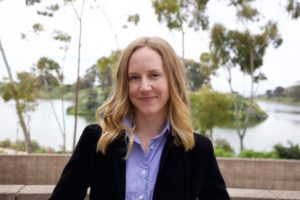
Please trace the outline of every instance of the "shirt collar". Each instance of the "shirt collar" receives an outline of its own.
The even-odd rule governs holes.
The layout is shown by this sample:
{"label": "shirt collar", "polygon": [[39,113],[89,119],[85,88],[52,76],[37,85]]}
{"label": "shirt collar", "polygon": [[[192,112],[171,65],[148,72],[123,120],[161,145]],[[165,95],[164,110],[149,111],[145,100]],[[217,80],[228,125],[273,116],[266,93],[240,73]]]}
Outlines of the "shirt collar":
{"label": "shirt collar", "polygon": [[[170,128],[170,124],[168,120],[166,120],[163,127],[158,135],[157,135],[150,140],[157,140],[157,139],[162,137],[164,136],[168,133],[169,133]],[[129,119],[131,118],[125,117],[122,122],[124,126],[125,125],[128,128],[132,128],[132,121]],[[141,144],[140,143],[140,142],[136,134],[134,134],[134,142]],[[129,134],[126,130],[125,133],[128,138],[129,136]]]}

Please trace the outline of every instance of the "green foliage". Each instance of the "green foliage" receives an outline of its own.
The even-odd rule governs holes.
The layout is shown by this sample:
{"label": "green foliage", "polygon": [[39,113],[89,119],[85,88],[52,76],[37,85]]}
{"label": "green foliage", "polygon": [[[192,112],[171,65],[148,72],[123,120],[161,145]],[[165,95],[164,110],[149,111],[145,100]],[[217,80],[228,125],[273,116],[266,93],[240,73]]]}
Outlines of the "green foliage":
{"label": "green foliage", "polygon": [[231,5],[235,6],[237,10],[236,16],[242,21],[254,21],[258,20],[258,18],[260,14],[256,8],[252,7],[251,2],[253,2],[253,0],[229,0],[230,4]]}
{"label": "green foliage", "polygon": [[0,147],[7,148],[11,146],[12,144],[10,140],[9,139],[5,139],[7,140],[0,141]]}
{"label": "green foliage", "polygon": [[38,34],[40,32],[44,31],[43,25],[39,23],[36,23],[32,25],[32,30],[33,28],[34,33]]}
{"label": "green foliage", "polygon": [[25,2],[27,6],[31,6],[37,3],[40,3],[42,1],[40,0],[26,0]]}
{"label": "green foliage", "polygon": [[227,152],[232,153],[234,153],[234,149],[233,148],[226,139],[217,139],[215,140],[214,141],[214,147],[218,149],[222,149]]}
{"label": "green foliage", "polygon": [[165,22],[169,29],[175,29],[182,30],[185,23],[191,28],[195,30],[203,29],[207,29],[208,25],[208,18],[205,14],[206,6],[209,0],[202,0],[198,1],[190,0],[182,0],[178,1],[170,0],[152,0],[152,5],[155,11],[155,13],[159,22]]}
{"label": "green foliage", "polygon": [[138,24],[140,20],[140,16],[137,14],[133,15],[129,15],[127,21],[130,22],[134,23],[134,25],[137,25]]}
{"label": "green foliage", "polygon": [[[25,151],[25,145],[24,141],[18,140],[15,142],[11,142],[10,140],[6,139],[7,140],[0,141],[0,147],[5,148],[13,149],[17,151]],[[54,150],[50,148],[46,148],[41,146],[37,141],[32,140],[31,143],[32,153],[45,153],[50,152],[48,151],[54,152]]]}
{"label": "green foliage", "polygon": [[205,73],[204,66],[203,66],[199,63],[189,59],[184,59],[184,66],[186,70],[185,71],[187,79],[187,86],[188,90],[195,91],[199,89],[203,84],[203,83],[208,82],[210,74]]}
{"label": "green foliage", "polygon": [[264,75],[259,74],[255,74],[256,70],[263,64],[263,58],[265,54],[266,49],[271,43],[275,48],[281,45],[282,41],[281,37],[278,32],[277,26],[274,22],[269,22],[263,27],[263,31],[259,34],[252,34],[247,30],[243,32],[234,30],[227,30],[223,25],[219,24],[214,25],[211,31],[211,36],[210,49],[212,56],[212,61],[214,66],[221,66],[230,67],[238,66],[242,72],[247,73],[245,74],[253,75],[256,82],[261,79],[265,79]]}
{"label": "green foliage", "polygon": [[286,10],[290,15],[292,19],[298,19],[300,15],[300,2],[297,2],[297,0],[289,0],[287,1]]}
{"label": "green foliage", "polygon": [[289,147],[284,147],[283,145],[279,144],[275,145],[274,148],[280,158],[293,159],[300,159],[300,146],[298,144],[294,144],[291,142],[289,142]]}
{"label": "green foliage", "polygon": [[4,101],[17,100],[19,101],[19,105],[18,110],[19,108],[21,112],[24,112],[34,110],[35,106],[36,94],[36,89],[40,87],[39,86],[36,75],[35,74],[28,72],[18,72],[17,75],[18,82],[12,83],[8,82],[2,84],[0,89],[3,90],[1,94]]}
{"label": "green foliage", "polygon": [[[96,65],[93,65],[93,66],[87,69],[83,78],[80,78],[80,89],[85,89],[90,88],[94,86],[94,83],[96,79],[98,71],[97,73],[97,70]],[[76,87],[76,83],[74,83],[73,88],[74,91]]]}
{"label": "green foliage", "polygon": [[246,150],[242,150],[239,154],[238,156],[242,158],[271,158],[275,159],[279,157],[278,156],[276,152],[274,151],[268,152],[260,151],[256,151],[248,149]]}
{"label": "green foliage", "polygon": [[101,57],[101,58],[97,60],[96,65],[97,73],[99,81],[99,85],[101,89],[106,90],[106,89],[110,89],[112,85],[112,79],[113,75],[115,72],[116,68],[119,58],[121,51],[117,50],[118,51],[114,51],[107,57]]}
{"label": "green foliage", "polygon": [[273,90],[267,90],[265,93],[264,97],[273,101],[275,101],[287,103],[295,103],[300,102],[300,80],[293,85],[289,87],[285,88],[280,86],[277,87]]}
{"label": "green foliage", "polygon": [[[95,120],[95,112],[98,107],[106,100],[109,94],[109,90],[97,90],[93,88],[86,88],[88,89],[80,90],[79,96],[78,115],[84,116],[90,122],[94,122]],[[67,114],[72,115],[70,114],[74,114],[74,106],[72,106],[67,108]]]}
{"label": "green foliage", "polygon": [[63,80],[63,76],[60,71],[60,66],[58,63],[51,59],[45,57],[41,57],[38,61],[36,65],[36,68],[39,75],[40,84],[47,87],[47,89],[51,89],[51,87],[55,87],[59,85]]}
{"label": "green foliage", "polygon": [[47,17],[53,17],[55,12],[59,10],[60,9],[60,5],[57,3],[53,3],[55,4],[51,4],[43,9],[44,10],[39,10],[38,9],[37,14],[40,15]]}
{"label": "green foliage", "polygon": [[234,153],[227,151],[224,149],[219,148],[215,148],[214,151],[214,155],[217,157],[234,157]]}
{"label": "green foliage", "polygon": [[195,129],[200,129],[201,133],[205,134],[207,130],[211,131],[214,126],[222,125],[228,120],[229,116],[229,112],[231,104],[230,98],[226,95],[216,92],[210,91],[207,87],[196,92],[190,92],[189,95],[191,106],[191,111],[193,123]]}
{"label": "green foliage", "polygon": [[259,107],[257,103],[253,102],[252,102],[251,106],[248,99],[238,94],[235,95],[238,106],[240,104],[239,121],[237,121],[237,113],[235,112],[235,108],[233,104],[230,110],[230,120],[223,126],[225,127],[232,128],[237,127],[237,123],[240,123],[241,127],[242,126],[246,125],[244,123],[246,115],[247,110],[249,106],[250,106],[249,121],[247,126],[252,126],[256,125],[261,122],[265,120],[268,116],[266,112],[265,112]]}
{"label": "green foliage", "polygon": [[287,89],[287,95],[292,98],[296,101],[300,101],[300,81],[299,81],[294,85],[292,86]]}
{"label": "green foliage", "polygon": [[229,143],[227,140],[223,139],[216,139],[214,142],[214,152],[215,156],[220,157],[233,157],[235,155],[234,152],[233,148]]}
{"label": "green foliage", "polygon": [[53,34],[53,39],[58,41],[67,42],[69,43],[71,40],[71,36],[67,33],[61,32],[63,31],[55,30]]}

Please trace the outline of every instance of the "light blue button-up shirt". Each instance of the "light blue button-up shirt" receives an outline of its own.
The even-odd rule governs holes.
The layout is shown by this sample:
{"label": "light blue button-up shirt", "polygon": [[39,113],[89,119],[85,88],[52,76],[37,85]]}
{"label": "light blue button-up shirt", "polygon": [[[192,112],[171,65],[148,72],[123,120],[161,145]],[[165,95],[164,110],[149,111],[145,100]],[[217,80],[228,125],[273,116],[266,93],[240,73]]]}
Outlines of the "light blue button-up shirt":
{"label": "light blue button-up shirt", "polygon": [[[159,135],[156,136],[150,140],[147,153],[145,153],[142,148],[139,138],[134,134],[134,140],[133,147],[131,153],[126,161],[126,200],[152,200],[154,188],[156,180],[159,167],[160,160],[163,148],[166,141],[166,136],[170,128],[169,122],[167,120],[164,126]],[[126,126],[131,127],[131,122],[129,122],[127,118],[123,122]]]}

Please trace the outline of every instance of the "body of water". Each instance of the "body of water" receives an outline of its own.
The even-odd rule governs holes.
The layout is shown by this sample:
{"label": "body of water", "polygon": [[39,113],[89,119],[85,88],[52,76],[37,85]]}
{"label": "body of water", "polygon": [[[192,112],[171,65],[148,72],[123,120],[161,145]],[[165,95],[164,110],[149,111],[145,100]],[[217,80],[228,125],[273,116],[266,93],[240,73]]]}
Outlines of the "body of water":
{"label": "body of water", "polygon": [[[265,121],[254,127],[248,128],[244,141],[245,148],[256,150],[271,150],[275,144],[280,143],[287,146],[289,140],[295,144],[300,144],[300,106],[294,106],[274,103],[258,102],[262,109],[266,111],[269,117]],[[30,119],[26,122],[30,125],[31,139],[38,141],[42,146],[51,147],[57,149],[62,145],[62,138],[61,134],[48,101],[40,100],[36,109],[30,116]],[[18,119],[15,111],[14,102],[4,102],[0,97],[0,140],[9,139],[13,141],[17,139],[23,139],[23,133],[18,124]],[[239,137],[234,129],[214,128],[214,138],[222,138],[227,139],[236,152],[239,150]],[[72,138],[74,126],[74,117],[66,115],[67,143],[67,149],[70,150],[72,145]],[[77,136],[79,137],[85,126],[90,123],[81,117],[78,117]],[[60,101],[58,100],[54,100],[53,103],[61,120]],[[73,103],[70,102],[65,102],[65,107],[67,107]]]}
{"label": "body of water", "polygon": [[[267,119],[254,127],[249,127],[244,138],[244,148],[262,151],[267,151],[272,150],[274,145],[280,143],[285,146],[288,145],[288,141],[290,141],[294,144],[300,144],[300,106],[296,106],[283,104],[264,102],[259,101],[258,104],[268,115]],[[235,130],[219,128],[214,128],[214,138],[223,138],[229,141],[237,153],[239,151],[240,145],[239,138]]]}
{"label": "body of water", "polygon": [[[31,135],[31,139],[35,140],[45,147],[51,147],[58,150],[62,145],[63,141],[59,127],[55,119],[51,106],[50,102],[45,100],[39,100],[36,108],[34,112],[30,113],[30,118],[27,118],[27,125],[28,123]],[[7,102],[3,102],[3,98],[0,98],[0,140],[9,139],[14,142],[17,139],[23,139],[23,133],[21,128],[18,123],[18,118],[15,109],[15,104],[13,101]],[[72,146],[74,127],[74,116],[70,115],[65,115],[66,125],[66,145],[68,150],[71,150]],[[84,118],[78,116],[77,123],[77,137],[78,139],[81,133],[84,128],[88,123]],[[59,118],[62,122],[61,102],[60,100],[53,100],[53,104]],[[73,104],[72,102],[66,101],[64,104],[65,108]]]}

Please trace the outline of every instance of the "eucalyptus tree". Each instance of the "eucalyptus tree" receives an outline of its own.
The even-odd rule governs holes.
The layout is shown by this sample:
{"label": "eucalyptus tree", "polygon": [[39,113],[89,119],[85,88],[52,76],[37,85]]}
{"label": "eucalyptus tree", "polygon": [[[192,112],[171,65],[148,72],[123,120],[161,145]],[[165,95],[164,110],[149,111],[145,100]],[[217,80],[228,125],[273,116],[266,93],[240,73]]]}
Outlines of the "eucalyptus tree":
{"label": "eucalyptus tree", "polygon": [[195,91],[200,89],[203,84],[207,84],[208,83],[210,79],[209,78],[210,74],[207,73],[206,66],[202,63],[197,62],[191,59],[185,59],[184,62],[185,69],[185,73],[187,78],[187,89],[191,91]]}
{"label": "eucalyptus tree", "polygon": [[[81,1],[81,4],[75,4],[77,0],[62,0],[64,1],[52,2],[47,2],[48,4],[42,9],[37,10],[37,14],[42,16],[49,17],[53,17],[55,13],[61,9],[61,7],[66,6],[70,6],[74,12],[74,15],[79,25],[78,30],[77,56],[77,65],[76,84],[74,102],[74,121],[73,142],[73,146],[72,144],[73,150],[74,150],[76,142],[77,124],[77,116],[78,100],[80,85],[80,77],[81,57],[82,35],[82,25],[83,13],[86,1],[84,0]],[[56,36],[54,36],[54,40],[62,41],[66,43],[64,50],[65,54],[67,52],[69,48],[68,44],[70,41],[71,37],[67,34],[60,34],[60,31],[55,31]],[[41,3],[41,1],[37,0],[26,0],[26,4],[31,6],[36,4],[37,3]],[[34,30],[40,31],[39,27],[43,27],[39,23],[34,26],[33,25]]]}
{"label": "eucalyptus tree", "polygon": [[[54,41],[59,43],[58,49],[62,51],[63,53],[61,61],[61,64],[59,64],[55,61],[47,58],[48,57],[41,57],[36,65],[42,82],[46,89],[46,94],[50,88],[50,83],[48,79],[52,77],[52,81],[56,82],[56,86],[58,86],[60,94],[61,108],[61,114],[62,122],[59,121],[57,113],[53,106],[50,96],[48,94],[48,99],[50,102],[51,108],[58,125],[63,138],[67,137],[66,136],[66,125],[65,118],[66,112],[64,104],[65,99],[64,96],[64,74],[65,60],[70,46],[71,40],[71,36],[67,33],[57,29],[51,30],[44,28],[44,24],[38,22],[34,22],[30,30],[21,33],[22,39],[26,39],[31,38],[32,40],[32,35],[39,36],[44,32],[52,31],[51,36]],[[54,2],[50,2],[52,3],[44,8],[42,7],[37,10],[38,15],[50,18],[54,17],[55,13],[59,11],[64,4],[59,4]],[[27,0],[25,5],[32,6],[36,4],[41,3],[41,1],[37,0]],[[66,153],[65,142],[65,138],[63,140],[62,151]]]}
{"label": "eucalyptus tree", "polygon": [[112,77],[115,72],[118,61],[121,54],[121,51],[119,50],[115,50],[117,51],[112,51],[110,55],[106,57],[107,56],[104,56],[98,59],[95,65],[96,67],[98,80],[99,82],[99,86],[107,97],[111,89],[113,81]]}
{"label": "eucalyptus tree", "polygon": [[152,0],[152,5],[154,9],[157,16],[157,20],[161,23],[166,23],[167,28],[171,30],[179,30],[182,35],[182,59],[184,60],[185,56],[184,55],[184,45],[185,41],[184,38],[185,32],[187,28],[193,28],[196,32],[200,29],[206,30],[208,27],[208,17],[205,13],[206,7],[209,0],[180,0],[176,1],[168,0]]}
{"label": "eucalyptus tree", "polygon": [[[66,132],[64,120],[65,112],[63,111],[62,115],[63,119],[63,123],[61,124],[57,113],[54,107],[50,92],[53,88],[59,87],[60,89],[61,100],[62,104],[62,109],[63,107],[63,101],[64,103],[63,94],[63,85],[62,80],[63,82],[63,76],[61,72],[61,68],[59,64],[53,60],[45,57],[41,57],[38,61],[36,65],[37,71],[41,79],[43,84],[41,84],[45,87],[48,101],[50,102],[51,108],[57,123],[63,140],[62,151],[66,153]],[[50,81],[49,77],[51,77]]]}
{"label": "eucalyptus tree", "polygon": [[[250,3],[254,0],[246,0],[238,1],[232,0],[231,4],[237,7],[237,16],[244,25],[244,30],[227,30],[223,24],[216,24],[212,27],[210,36],[211,38],[210,47],[210,51],[213,65],[223,67],[227,75],[227,79],[232,96],[236,119],[236,128],[240,141],[240,150],[244,149],[243,141],[247,128],[250,116],[252,112],[252,107],[255,89],[254,87],[261,81],[266,79],[265,75],[259,72],[261,67],[263,64],[263,58],[268,47],[268,46],[272,45],[276,48],[280,46],[282,42],[282,40],[275,22],[269,21],[260,28],[260,33],[252,33],[247,25],[250,22],[259,23],[259,13],[257,9],[253,8]],[[249,103],[246,107],[239,100],[239,95],[233,87],[232,83],[233,79],[232,72],[233,68],[238,68],[242,73],[250,78],[250,88]],[[241,116],[243,112],[245,115]]]}
{"label": "eucalyptus tree", "polygon": [[1,93],[2,97],[5,101],[14,100],[15,102],[15,106],[20,125],[22,129],[25,141],[25,148],[27,153],[31,153],[32,149],[31,145],[31,141],[30,130],[26,124],[24,116],[34,109],[36,105],[35,102],[35,90],[38,86],[36,76],[32,73],[25,72],[21,72],[17,73],[17,77],[18,81],[14,81],[11,71],[4,49],[0,39],[0,48],[1,54],[5,64],[8,74],[8,82],[1,84]]}
{"label": "eucalyptus tree", "polygon": [[285,6],[285,8],[288,13],[292,19],[298,19],[300,16],[300,1],[298,0],[288,0]]}
{"label": "eucalyptus tree", "polygon": [[77,126],[77,120],[78,102],[80,86],[80,76],[81,58],[81,54],[82,36],[82,28],[83,14],[85,2],[85,0],[82,0],[81,6],[78,8],[74,5],[73,0],[66,0],[64,1],[70,2],[75,14],[77,20],[79,24],[79,33],[78,46],[77,53],[78,51],[77,62],[77,77],[75,93],[74,108],[74,125],[73,140],[72,149],[74,152],[76,144]]}

